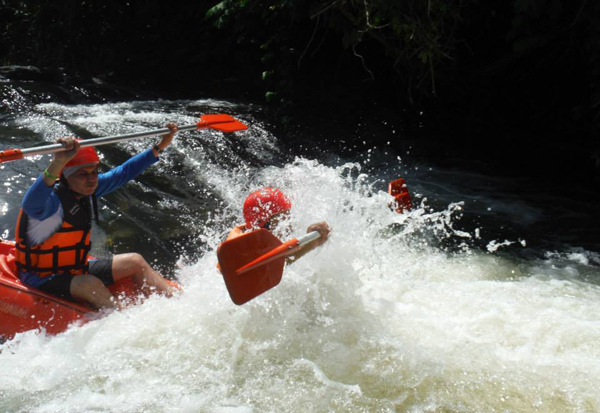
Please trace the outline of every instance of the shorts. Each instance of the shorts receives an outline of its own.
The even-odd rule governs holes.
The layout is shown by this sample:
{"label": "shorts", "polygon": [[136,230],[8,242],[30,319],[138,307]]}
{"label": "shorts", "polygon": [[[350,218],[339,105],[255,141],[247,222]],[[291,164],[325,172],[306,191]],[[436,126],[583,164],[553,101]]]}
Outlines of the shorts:
{"label": "shorts", "polygon": [[[72,278],[77,276],[76,274],[75,276],[65,273],[53,275],[51,279],[43,283],[36,288],[46,293],[65,299],[73,301],[74,300],[70,292],[70,285]],[[113,258],[108,258],[106,259],[97,259],[89,260],[89,267],[88,274],[92,275],[100,279],[105,286],[111,286],[114,282],[112,271]]]}

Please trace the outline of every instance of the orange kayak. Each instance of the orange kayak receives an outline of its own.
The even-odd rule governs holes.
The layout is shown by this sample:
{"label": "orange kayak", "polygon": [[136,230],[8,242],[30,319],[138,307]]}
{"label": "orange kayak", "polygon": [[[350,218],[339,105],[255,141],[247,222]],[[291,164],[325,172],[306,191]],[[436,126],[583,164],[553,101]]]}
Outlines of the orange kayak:
{"label": "orange kayak", "polygon": [[[63,332],[74,322],[79,320],[86,321],[86,316],[92,315],[97,311],[85,304],[64,300],[23,284],[17,277],[14,254],[14,241],[0,241],[0,342],[7,339],[11,339],[15,334],[35,329],[43,329],[49,334],[57,334]],[[114,296],[122,294],[128,297],[137,297],[140,292],[131,278],[127,278],[109,287]]]}

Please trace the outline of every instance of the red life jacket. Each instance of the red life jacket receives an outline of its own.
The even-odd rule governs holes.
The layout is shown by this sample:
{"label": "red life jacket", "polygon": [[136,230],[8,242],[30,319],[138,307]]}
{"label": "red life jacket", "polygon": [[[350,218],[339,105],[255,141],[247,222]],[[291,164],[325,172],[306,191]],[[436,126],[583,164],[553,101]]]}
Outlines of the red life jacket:
{"label": "red life jacket", "polygon": [[17,222],[16,233],[16,253],[15,259],[17,267],[20,272],[32,272],[44,277],[58,273],[68,273],[72,275],[86,274],[88,270],[88,254],[91,248],[90,234],[92,226],[90,197],[84,197],[78,200],[66,185],[61,183],[55,190],[60,200],[64,213],[62,226],[53,234],[39,245],[28,246],[26,242],[26,233],[28,225],[28,215],[21,209]]}

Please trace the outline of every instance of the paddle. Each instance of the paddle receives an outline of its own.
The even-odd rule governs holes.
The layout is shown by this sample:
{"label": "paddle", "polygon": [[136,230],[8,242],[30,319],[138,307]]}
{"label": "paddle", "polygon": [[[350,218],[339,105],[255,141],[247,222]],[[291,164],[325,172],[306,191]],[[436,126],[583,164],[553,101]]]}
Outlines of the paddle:
{"label": "paddle", "polygon": [[265,229],[258,229],[222,243],[217,252],[219,263],[227,289],[233,302],[240,306],[279,284],[281,280],[286,257],[291,255],[297,251],[304,245],[320,237],[320,233],[315,231],[283,243],[269,231]]}
{"label": "paddle", "polygon": [[[182,131],[195,130],[209,128],[229,133],[248,129],[246,125],[227,114],[211,114],[207,115],[202,115],[200,121],[194,124],[186,125],[178,127],[178,131]],[[148,131],[107,137],[88,139],[80,141],[80,147],[104,145],[124,141],[149,137],[159,135],[163,135],[169,133],[171,129],[165,128]],[[0,163],[21,159],[28,156],[40,155],[64,151],[65,149],[62,144],[52,144],[50,145],[24,149],[11,149],[0,152]]]}
{"label": "paddle", "polygon": [[400,178],[389,183],[388,188],[388,193],[394,197],[395,201],[391,207],[395,208],[396,212],[401,213],[407,210],[411,210],[412,206],[412,201],[405,182],[404,178]]}

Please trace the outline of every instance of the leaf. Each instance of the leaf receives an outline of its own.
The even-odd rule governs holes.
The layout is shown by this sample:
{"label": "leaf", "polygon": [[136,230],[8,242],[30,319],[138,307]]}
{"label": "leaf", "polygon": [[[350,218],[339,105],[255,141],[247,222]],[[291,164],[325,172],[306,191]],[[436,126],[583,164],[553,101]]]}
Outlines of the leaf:
{"label": "leaf", "polygon": [[271,102],[276,97],[276,93],[271,91],[267,91],[265,94],[265,98],[267,102]]}
{"label": "leaf", "polygon": [[228,0],[224,0],[209,9],[206,13],[206,17],[208,18],[217,17],[223,14],[224,14],[227,9],[227,6]]}
{"label": "leaf", "polygon": [[265,64],[269,62],[274,60],[274,55],[271,53],[269,53],[264,55],[261,57],[261,61],[264,65]]}

